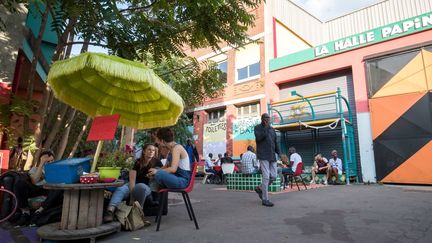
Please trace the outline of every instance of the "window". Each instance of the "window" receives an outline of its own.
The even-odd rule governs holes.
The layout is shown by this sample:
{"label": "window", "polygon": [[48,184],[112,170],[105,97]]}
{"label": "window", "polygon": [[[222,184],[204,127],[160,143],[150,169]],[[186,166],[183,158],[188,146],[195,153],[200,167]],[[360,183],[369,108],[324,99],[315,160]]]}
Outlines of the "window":
{"label": "window", "polygon": [[220,122],[225,121],[225,110],[216,110],[214,111],[208,111],[208,122],[211,123]]}
{"label": "window", "polygon": [[398,75],[398,73],[420,53],[420,50],[415,50],[396,54],[366,61],[367,72],[368,90],[368,95],[370,99],[389,81],[393,78]]}
{"label": "window", "polygon": [[219,77],[221,82],[224,83],[228,82],[227,81],[227,76],[228,66],[227,55],[223,53],[222,53],[207,59],[216,63],[217,63],[217,67],[222,73],[220,77]]}
{"label": "window", "polygon": [[236,80],[239,82],[250,80],[255,78],[259,78],[260,74],[260,45],[255,43],[251,43],[237,50],[236,55],[236,67],[237,73]]}
{"label": "window", "polygon": [[227,77],[228,63],[226,59],[225,61],[223,61],[219,63],[218,63],[217,67],[222,73],[220,77],[220,81],[223,83],[226,83],[227,81]]}
{"label": "window", "polygon": [[239,106],[237,108],[237,119],[247,118],[258,117],[260,116],[259,107],[259,103],[253,103],[255,104],[251,104]]}

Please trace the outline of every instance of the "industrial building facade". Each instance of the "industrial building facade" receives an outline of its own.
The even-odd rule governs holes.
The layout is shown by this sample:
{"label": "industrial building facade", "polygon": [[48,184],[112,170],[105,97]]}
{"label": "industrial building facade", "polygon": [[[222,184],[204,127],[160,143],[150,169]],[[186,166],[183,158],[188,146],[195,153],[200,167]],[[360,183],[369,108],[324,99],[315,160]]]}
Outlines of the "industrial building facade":
{"label": "industrial building facade", "polygon": [[[346,137],[340,135],[346,128],[329,119],[330,110],[323,104],[311,104],[307,98],[317,100],[320,96],[337,92],[347,102],[343,110],[334,110],[343,118],[348,110],[351,116],[345,119],[352,129],[352,145],[358,180],[374,182],[432,184],[431,164],[432,150],[432,106],[430,92],[432,88],[432,3],[427,0],[387,0],[323,23],[289,0],[267,2],[255,10],[256,25],[247,32],[251,38],[259,41],[237,49],[223,47],[221,53],[204,50],[190,52],[200,60],[210,59],[217,62],[221,70],[227,72],[227,83],[223,96],[206,102],[190,111],[193,115],[195,140],[200,154],[205,157],[210,152],[214,154],[228,152],[236,158],[246,150],[248,144],[254,145],[253,126],[258,123],[260,114],[264,112],[272,113],[275,127],[281,119],[297,119],[288,125],[289,129],[281,129],[280,143],[285,151],[287,146],[296,146],[305,164],[310,164],[314,153],[321,152],[327,157],[332,149],[346,152]],[[303,102],[292,106],[285,117],[278,111],[273,111],[273,104],[295,101],[299,96]],[[294,113],[301,110],[301,116]]]}

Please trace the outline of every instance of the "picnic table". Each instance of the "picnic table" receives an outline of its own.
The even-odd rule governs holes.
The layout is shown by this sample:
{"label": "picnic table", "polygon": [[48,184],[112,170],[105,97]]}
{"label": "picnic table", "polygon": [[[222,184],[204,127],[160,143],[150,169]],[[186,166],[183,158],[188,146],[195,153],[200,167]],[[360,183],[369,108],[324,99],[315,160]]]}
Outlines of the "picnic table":
{"label": "picnic table", "polygon": [[91,242],[95,242],[96,237],[119,231],[121,226],[119,222],[112,222],[107,224],[103,224],[104,192],[105,189],[111,187],[118,187],[123,185],[124,181],[117,181],[110,183],[78,184],[46,184],[43,186],[45,189],[64,190],[64,195],[61,222],[49,224],[38,228],[37,233],[42,239],[57,240],[72,240],[89,238]]}

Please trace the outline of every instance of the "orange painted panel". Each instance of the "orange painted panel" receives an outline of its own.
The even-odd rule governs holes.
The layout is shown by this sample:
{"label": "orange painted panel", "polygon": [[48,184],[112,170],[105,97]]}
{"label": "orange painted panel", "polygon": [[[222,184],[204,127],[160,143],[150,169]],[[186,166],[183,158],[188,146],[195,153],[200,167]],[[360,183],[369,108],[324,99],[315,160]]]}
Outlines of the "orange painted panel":
{"label": "orange painted panel", "polygon": [[382,180],[382,182],[393,183],[398,183],[421,184],[432,184],[432,165],[431,161],[432,155],[432,141],[428,143],[402,164],[399,166]]}
{"label": "orange painted panel", "polygon": [[428,89],[431,90],[432,90],[432,52],[428,51],[427,52],[424,48],[422,51],[424,62],[425,69],[427,81]]}
{"label": "orange painted panel", "polygon": [[421,98],[425,95],[425,91],[424,93],[416,93],[404,94],[395,96],[391,96],[378,98],[374,98],[369,100],[369,105],[371,113],[372,133],[373,141],[403,114],[411,107]]}
{"label": "orange painted panel", "polygon": [[423,60],[422,53],[420,53],[414,58],[391,79],[378,91],[377,91],[373,97],[374,98],[393,95],[410,93],[415,92],[419,92],[428,90],[425,73]]}
{"label": "orange painted panel", "polygon": [[240,154],[245,153],[247,149],[247,146],[252,145],[255,149],[256,147],[256,145],[255,140],[233,140],[233,156],[240,156]]}

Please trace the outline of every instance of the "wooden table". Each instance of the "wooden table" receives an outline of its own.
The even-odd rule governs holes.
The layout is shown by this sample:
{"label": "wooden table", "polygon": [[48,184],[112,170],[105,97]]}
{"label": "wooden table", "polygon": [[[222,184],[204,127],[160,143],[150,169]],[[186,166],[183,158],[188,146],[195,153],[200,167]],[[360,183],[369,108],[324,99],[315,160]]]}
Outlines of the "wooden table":
{"label": "wooden table", "polygon": [[37,233],[42,239],[61,240],[70,240],[90,238],[91,242],[94,242],[96,237],[114,232],[119,231],[121,226],[119,222],[112,222],[108,224],[103,224],[104,189],[111,187],[118,187],[123,185],[124,181],[118,181],[111,183],[79,184],[46,184],[42,187],[46,189],[57,190],[64,190],[64,195],[61,222],[59,223],[49,224],[38,228]]}

